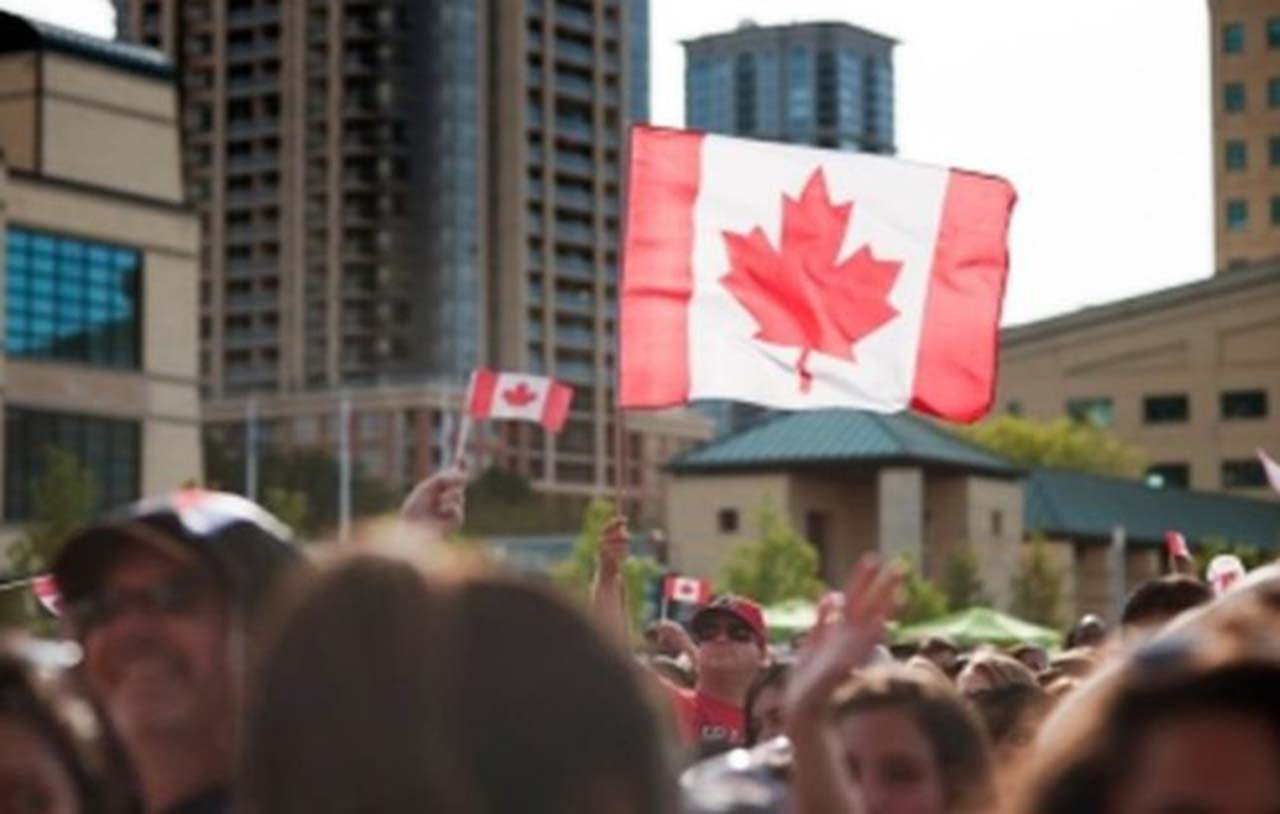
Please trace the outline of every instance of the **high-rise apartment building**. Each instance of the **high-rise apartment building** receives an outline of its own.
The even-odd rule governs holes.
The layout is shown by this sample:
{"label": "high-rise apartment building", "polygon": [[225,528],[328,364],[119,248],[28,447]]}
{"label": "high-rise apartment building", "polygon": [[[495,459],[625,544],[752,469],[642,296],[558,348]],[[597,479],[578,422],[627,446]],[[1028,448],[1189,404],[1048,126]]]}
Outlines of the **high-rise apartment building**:
{"label": "high-rise apartment building", "polygon": [[718,133],[879,153],[895,152],[892,39],[852,25],[832,21],[762,27],[746,21],[736,30],[686,41],[686,123],[690,127]]}
{"label": "high-rise apartment building", "polygon": [[1210,0],[1214,174],[1214,208],[1216,268],[1221,271],[1247,267],[1253,262],[1280,257],[1280,0]]}
{"label": "high-rise apartment building", "polygon": [[[171,50],[182,73],[187,172],[205,225],[202,338],[207,421],[233,442],[251,393],[265,422],[264,437],[276,444],[334,444],[337,392],[349,392],[355,406],[355,452],[367,470],[404,485],[438,465],[447,447],[445,414],[456,407],[466,372],[479,364],[554,375],[576,386],[570,423],[558,438],[527,427],[500,427],[482,441],[489,460],[524,473],[545,490],[587,495],[606,490],[612,479],[612,415],[622,146],[629,121],[647,116],[647,3],[643,0],[309,0],[120,0],[125,36]],[[672,450],[706,432],[697,418],[645,418],[634,421],[631,481],[643,495],[657,496],[658,467]]]}

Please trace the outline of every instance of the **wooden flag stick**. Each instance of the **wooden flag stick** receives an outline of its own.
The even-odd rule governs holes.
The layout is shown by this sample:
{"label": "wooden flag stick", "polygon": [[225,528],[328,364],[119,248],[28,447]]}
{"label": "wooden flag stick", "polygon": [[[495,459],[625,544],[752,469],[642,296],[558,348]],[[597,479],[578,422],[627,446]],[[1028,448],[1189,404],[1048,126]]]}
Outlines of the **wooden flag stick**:
{"label": "wooden flag stick", "polygon": [[625,426],[625,410],[620,406],[615,406],[614,413],[615,482],[615,510],[617,514],[626,516],[626,503],[625,487],[628,471],[627,440]]}

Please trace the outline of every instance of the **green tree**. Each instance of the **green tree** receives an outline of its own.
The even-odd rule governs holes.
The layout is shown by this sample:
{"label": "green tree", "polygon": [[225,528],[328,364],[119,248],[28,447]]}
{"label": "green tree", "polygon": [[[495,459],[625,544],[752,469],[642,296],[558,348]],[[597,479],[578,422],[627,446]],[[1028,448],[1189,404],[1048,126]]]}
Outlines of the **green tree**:
{"label": "green tree", "polygon": [[[313,448],[284,449],[276,447],[264,447],[259,454],[259,480],[263,499],[273,489],[305,495],[307,510],[303,521],[294,529],[302,537],[313,537],[334,529],[338,523],[339,465],[338,459],[326,450]],[[213,488],[244,493],[244,469],[243,446],[205,437],[206,484]],[[381,480],[369,475],[357,464],[351,475],[353,515],[365,517],[391,511],[399,505],[400,496]]]}
{"label": "green tree", "polygon": [[1022,466],[1043,466],[1125,477],[1138,477],[1144,472],[1145,456],[1138,448],[1124,443],[1092,425],[1063,418],[1048,422],[1004,414],[970,427],[958,427],[953,430],[962,437]]}
{"label": "green tree", "polygon": [[972,547],[966,544],[955,548],[945,562],[942,583],[942,588],[950,608],[957,610],[978,606],[986,606],[991,603],[983,584],[978,559]]}
{"label": "green tree", "polygon": [[909,625],[929,621],[945,616],[950,610],[946,594],[921,574],[915,564],[909,560],[902,563],[906,573],[903,585],[903,603],[895,619],[902,624]]}
{"label": "green tree", "polygon": [[1057,628],[1061,625],[1061,607],[1063,588],[1063,576],[1051,559],[1047,544],[1042,536],[1034,536],[1029,546],[1024,547],[1020,567],[1012,582],[1012,610],[1015,615],[1044,627]]}
{"label": "green tree", "polygon": [[[615,514],[614,503],[597,497],[588,504],[582,515],[581,530],[568,557],[552,571],[552,580],[583,604],[589,601],[590,591],[596,572],[601,534],[605,525]],[[642,627],[647,590],[652,582],[664,573],[663,567],[652,558],[631,556],[623,565],[624,590],[632,633],[638,632]]]}
{"label": "green tree", "polygon": [[739,542],[729,549],[721,574],[721,585],[728,591],[749,597],[766,606],[794,598],[816,599],[821,593],[824,585],[818,577],[819,559],[816,549],[806,540],[772,507],[765,505],[758,512],[760,535],[759,540]]}
{"label": "green tree", "polygon": [[[80,464],[75,455],[59,447],[49,446],[43,450],[43,473],[31,485],[32,517],[21,538],[10,547],[7,572],[17,577],[23,577],[43,571],[50,567],[67,538],[91,519],[98,501],[98,488],[92,473]],[[16,588],[0,592],[0,624],[29,624],[40,619],[30,590]]]}
{"label": "green tree", "polygon": [[268,487],[263,497],[262,506],[297,533],[306,526],[309,513],[309,502],[306,493],[299,491],[276,487]]}
{"label": "green tree", "polygon": [[468,486],[466,518],[462,532],[469,536],[485,536],[507,534],[532,534],[561,533],[576,528],[586,507],[586,501],[572,497],[547,495],[534,491],[526,478],[518,474],[490,467]]}

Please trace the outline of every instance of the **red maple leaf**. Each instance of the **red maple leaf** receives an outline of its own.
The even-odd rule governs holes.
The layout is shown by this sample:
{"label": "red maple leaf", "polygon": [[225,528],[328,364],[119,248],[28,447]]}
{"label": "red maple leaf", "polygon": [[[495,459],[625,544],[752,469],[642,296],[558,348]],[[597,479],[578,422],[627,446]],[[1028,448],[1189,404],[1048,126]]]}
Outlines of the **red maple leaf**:
{"label": "red maple leaf", "polygon": [[514,407],[524,407],[536,400],[537,394],[524,382],[520,382],[516,385],[501,392],[503,399],[510,405]]}
{"label": "red maple leaf", "polygon": [[839,263],[836,258],[847,233],[853,202],[832,205],[823,172],[820,167],[809,177],[798,201],[784,194],[781,248],[777,251],[759,226],[746,235],[724,231],[731,271],[720,280],[755,319],[759,326],[756,339],[802,348],[796,363],[802,391],[809,391],[812,379],[807,360],[813,350],[854,362],[853,344],[899,315],[886,299],[901,270],[901,262],[877,260],[865,245]]}

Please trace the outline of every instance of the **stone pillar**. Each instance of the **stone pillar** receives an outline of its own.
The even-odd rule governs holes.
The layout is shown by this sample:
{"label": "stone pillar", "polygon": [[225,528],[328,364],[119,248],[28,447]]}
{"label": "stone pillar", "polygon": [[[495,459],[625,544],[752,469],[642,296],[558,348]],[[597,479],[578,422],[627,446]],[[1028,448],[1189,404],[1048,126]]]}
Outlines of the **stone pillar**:
{"label": "stone pillar", "polygon": [[908,559],[919,567],[923,565],[924,515],[924,483],[923,472],[918,468],[883,468],[877,476],[877,538],[879,554],[886,560],[901,558]]}

